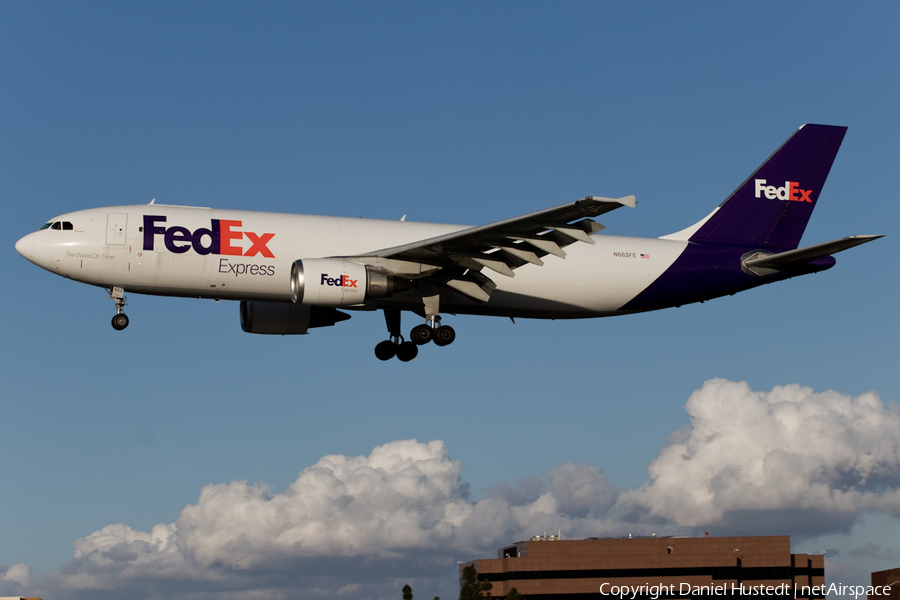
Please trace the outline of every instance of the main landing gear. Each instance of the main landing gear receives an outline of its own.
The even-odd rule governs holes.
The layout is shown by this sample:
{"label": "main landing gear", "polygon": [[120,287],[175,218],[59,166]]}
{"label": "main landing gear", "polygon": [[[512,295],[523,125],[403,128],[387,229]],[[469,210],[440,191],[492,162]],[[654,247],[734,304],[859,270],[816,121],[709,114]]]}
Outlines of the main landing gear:
{"label": "main landing gear", "polygon": [[404,341],[400,331],[401,311],[392,309],[385,309],[384,313],[390,339],[383,341],[376,345],[375,352],[377,358],[383,361],[389,360],[395,356],[403,362],[408,362],[417,356],[418,352],[418,348],[416,344],[411,341]]}
{"label": "main landing gear", "polygon": [[400,332],[400,326],[401,314],[399,310],[391,309],[384,309],[385,319],[391,339],[379,343],[375,349],[376,358],[385,361],[395,357],[404,362],[408,362],[418,355],[418,347],[432,341],[438,346],[447,346],[457,338],[453,327],[440,325],[440,317],[437,312],[438,305],[435,297],[427,297],[425,301],[427,323],[414,327],[410,333],[410,341],[405,341]]}
{"label": "main landing gear", "polygon": [[412,330],[410,334],[411,340],[418,345],[423,345],[432,341],[438,346],[444,346],[448,345],[454,341],[456,336],[455,332],[451,326],[441,326],[439,317],[429,320],[429,323],[416,326]]}
{"label": "main landing gear", "polygon": [[117,314],[113,316],[111,323],[113,328],[117,330],[123,330],[129,325],[129,318],[124,314],[123,309],[127,302],[124,293],[124,289],[119,287],[114,287],[107,290],[110,297],[114,302],[116,306]]}
{"label": "main landing gear", "polygon": [[411,338],[417,345],[422,345],[432,341],[438,346],[444,346],[448,345],[454,341],[456,336],[455,332],[451,326],[442,326],[440,316],[440,297],[436,290],[431,288],[428,295],[423,295],[423,302],[426,319],[426,324],[415,327],[411,332]]}

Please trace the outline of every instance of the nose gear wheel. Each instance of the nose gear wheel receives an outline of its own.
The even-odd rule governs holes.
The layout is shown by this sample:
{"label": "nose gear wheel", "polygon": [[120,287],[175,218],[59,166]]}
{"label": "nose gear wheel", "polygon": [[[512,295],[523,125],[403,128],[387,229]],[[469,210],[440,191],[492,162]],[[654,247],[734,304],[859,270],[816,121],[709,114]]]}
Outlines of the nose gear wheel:
{"label": "nose gear wheel", "polygon": [[113,328],[119,331],[124,329],[129,325],[129,320],[123,311],[124,306],[127,305],[127,300],[124,293],[124,289],[120,287],[115,287],[107,289],[107,291],[109,296],[115,303],[117,314],[113,316],[111,323]]}
{"label": "nose gear wheel", "polygon": [[113,316],[111,321],[113,329],[119,330],[123,330],[128,326],[129,322],[129,318],[124,313],[120,313]]}

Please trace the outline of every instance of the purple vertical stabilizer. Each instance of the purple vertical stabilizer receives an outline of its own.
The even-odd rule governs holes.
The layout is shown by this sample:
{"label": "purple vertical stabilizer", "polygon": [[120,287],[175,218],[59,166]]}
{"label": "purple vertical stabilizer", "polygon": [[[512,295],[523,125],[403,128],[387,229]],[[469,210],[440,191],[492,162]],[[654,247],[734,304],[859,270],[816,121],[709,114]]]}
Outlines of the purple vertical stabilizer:
{"label": "purple vertical stabilizer", "polygon": [[846,127],[819,125],[805,125],[796,132],[719,206],[717,210],[690,236],[688,245],[673,264],[649,286],[619,310],[624,312],[652,310],[707,300],[794,276],[829,269],[835,260],[829,256],[777,269],[764,276],[754,276],[743,269],[743,259],[751,253],[759,251],[773,255],[797,248],[846,131]]}
{"label": "purple vertical stabilizer", "polygon": [[749,246],[774,251],[779,251],[797,248],[846,131],[846,127],[809,124],[803,126],[793,135],[722,203],[719,208],[690,238],[690,242]]}

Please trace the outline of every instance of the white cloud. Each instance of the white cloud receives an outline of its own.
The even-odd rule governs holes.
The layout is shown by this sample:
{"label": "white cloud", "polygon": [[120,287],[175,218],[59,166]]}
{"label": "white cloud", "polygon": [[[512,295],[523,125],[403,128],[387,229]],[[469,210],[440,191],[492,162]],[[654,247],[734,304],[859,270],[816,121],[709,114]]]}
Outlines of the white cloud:
{"label": "white cloud", "polygon": [[4,574],[0,578],[3,580],[16,583],[23,585],[27,584],[31,576],[32,572],[31,568],[24,564],[20,563],[8,568]]}
{"label": "white cloud", "polygon": [[[110,525],[75,542],[75,558],[52,578],[55,585],[70,593],[119,589],[140,584],[190,581],[193,585],[254,589],[261,574],[282,573],[289,587],[302,578],[305,597],[353,592],[359,584],[347,578],[383,575],[442,577],[453,586],[456,561],[491,554],[499,547],[544,531],[561,531],[567,535],[608,535],[621,533],[622,524],[604,522],[601,513],[614,503],[617,491],[608,484],[597,466],[569,464],[551,470],[546,491],[538,478],[528,482],[526,492],[515,492],[511,486],[499,486],[500,493],[470,503],[468,487],[460,479],[461,463],[450,459],[443,441],[402,440],[379,446],[366,456],[329,455],[303,470],[287,490],[274,494],[267,486],[240,481],[204,486],[197,503],[186,507],[174,523],[158,525],[146,533],[121,524]],[[266,575],[267,585],[280,578]],[[322,578],[323,564],[331,577]]]}
{"label": "white cloud", "polygon": [[830,530],[847,531],[867,509],[900,515],[900,416],[896,406],[888,409],[873,391],[854,397],[831,391],[819,393],[796,384],[776,387],[770,393],[753,391],[747,384],[717,379],[707,382],[687,400],[686,409],[691,417],[690,428],[676,434],[649,467],[650,483],[623,493],[616,508],[632,518],[653,518],[690,527],[718,526],[730,530],[769,532],[820,533]]}
{"label": "white cloud", "polygon": [[554,467],[548,474],[548,488],[557,500],[560,512],[575,517],[599,517],[605,514],[607,510],[615,504],[619,491],[608,483],[600,468],[591,465],[567,463],[561,466]]}
{"label": "white cloud", "polygon": [[[854,397],[790,385],[756,393],[745,384],[715,379],[693,394],[686,404],[691,426],[675,434],[649,467],[650,481],[638,489],[621,491],[611,486],[597,466],[570,463],[553,468],[546,477],[496,485],[478,502],[468,500],[468,486],[460,480],[461,463],[451,460],[443,441],[402,440],[378,446],[367,456],[328,455],[303,471],[289,488],[277,494],[264,485],[241,481],[205,486],[196,504],[185,507],[176,521],[142,533],[123,524],[110,525],[75,542],[75,557],[58,572],[29,579],[46,596],[74,598],[187,598],[194,600],[244,598],[396,597],[404,582],[412,584],[418,595],[454,596],[456,560],[493,555],[496,548],[538,533],[561,531],[565,537],[698,532],[705,526],[731,532],[814,534],[849,527],[867,510],[900,514],[900,417],[896,407],[886,408],[874,393]],[[15,565],[5,578],[28,581],[27,566]]]}
{"label": "white cloud", "polygon": [[413,439],[377,446],[368,457],[327,456],[303,471],[295,482],[283,493],[271,495],[265,486],[238,482],[207,486],[201,493],[198,503],[185,509],[176,523],[179,547],[193,562],[205,566],[219,564],[238,569],[256,568],[268,563],[272,557],[363,556],[374,558],[393,557],[408,549],[437,549],[458,535],[460,526],[472,511],[459,480],[460,463],[449,459],[443,442],[418,443]]}

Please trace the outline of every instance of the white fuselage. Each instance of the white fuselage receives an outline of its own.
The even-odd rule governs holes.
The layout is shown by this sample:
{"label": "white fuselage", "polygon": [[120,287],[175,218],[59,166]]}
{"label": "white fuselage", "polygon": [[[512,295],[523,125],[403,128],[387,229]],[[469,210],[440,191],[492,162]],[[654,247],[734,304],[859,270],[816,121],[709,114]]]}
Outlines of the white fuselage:
{"label": "white fuselage", "polygon": [[[150,204],[92,209],[68,213],[51,221],[71,223],[71,229],[43,229],[22,238],[15,246],[26,258],[50,272],[88,284],[142,294],[283,302],[291,302],[290,269],[296,259],[362,255],[381,249],[407,244],[466,228],[454,225],[198,208]],[[670,267],[688,245],[686,241],[594,235],[595,244],[577,243],[566,248],[567,258],[546,255],[543,266],[526,265],[516,270],[513,278],[484,270],[498,286],[487,303],[477,303],[462,296],[442,298],[442,310],[449,312],[547,318],[573,318],[613,315]],[[379,305],[405,302],[403,294],[382,300]]]}

